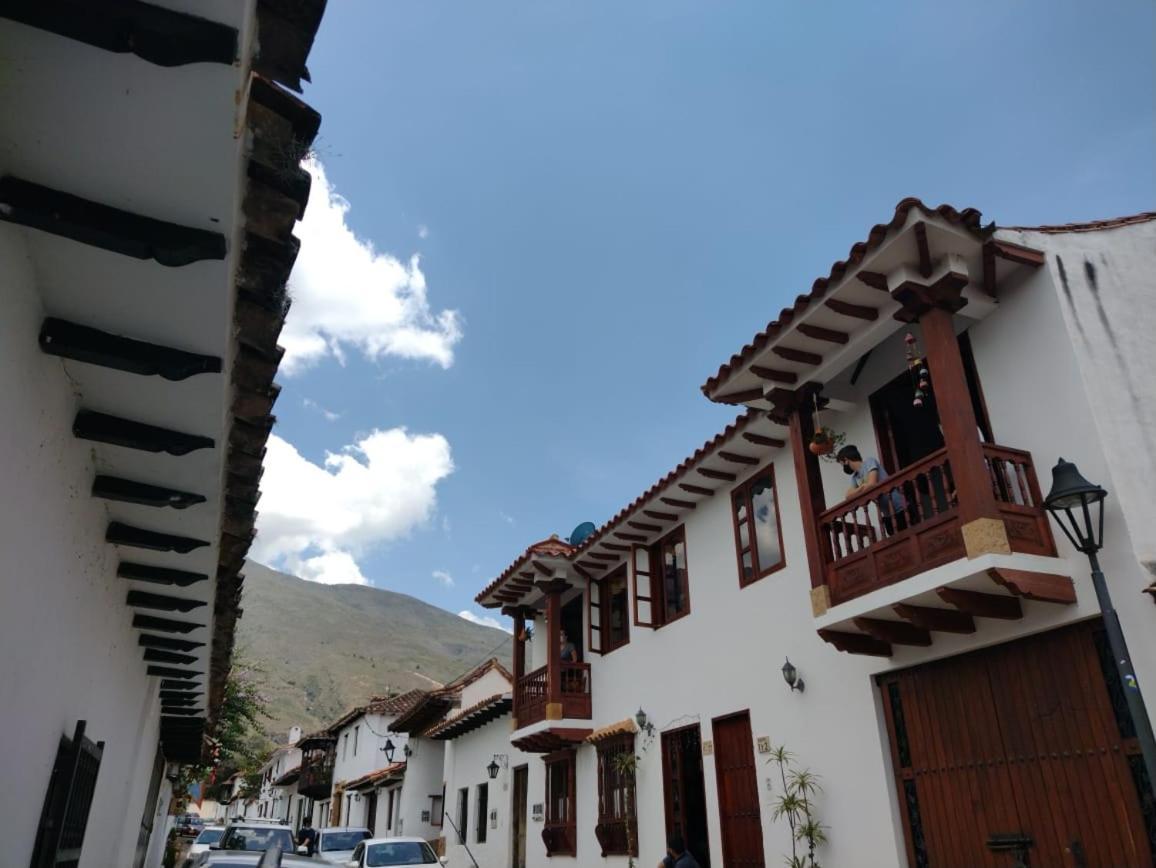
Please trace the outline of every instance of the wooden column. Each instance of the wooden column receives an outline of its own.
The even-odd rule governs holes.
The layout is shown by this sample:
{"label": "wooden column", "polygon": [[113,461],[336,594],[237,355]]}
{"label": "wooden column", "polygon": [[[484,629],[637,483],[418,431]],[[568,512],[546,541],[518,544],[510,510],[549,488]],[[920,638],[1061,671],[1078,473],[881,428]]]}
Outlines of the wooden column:
{"label": "wooden column", "polygon": [[919,314],[919,323],[923,333],[924,345],[956,494],[965,549],[970,559],[989,553],[1011,554],[1005,526],[998,508],[984,457],[976,419],[950,311],[937,305]]}
{"label": "wooden column", "polygon": [[794,397],[779,396],[776,407],[783,406],[787,416],[804,536],[811,581],[812,612],[816,617],[825,613],[830,608],[830,594],[826,584],[824,548],[820,539],[818,517],[826,508],[825,497],[818,456],[811,453],[809,447],[814,431],[813,403],[817,388],[810,384],[790,394]]}
{"label": "wooden column", "polygon": [[561,603],[562,593],[570,586],[559,578],[537,584],[546,593],[547,649],[547,695],[546,720],[560,720],[563,716],[562,684],[561,635]]}
{"label": "wooden column", "polygon": [[526,611],[522,606],[503,609],[503,613],[512,616],[514,623],[513,669],[513,706],[512,713],[514,721],[514,729],[518,726],[519,703],[520,685],[525,673],[525,639]]}

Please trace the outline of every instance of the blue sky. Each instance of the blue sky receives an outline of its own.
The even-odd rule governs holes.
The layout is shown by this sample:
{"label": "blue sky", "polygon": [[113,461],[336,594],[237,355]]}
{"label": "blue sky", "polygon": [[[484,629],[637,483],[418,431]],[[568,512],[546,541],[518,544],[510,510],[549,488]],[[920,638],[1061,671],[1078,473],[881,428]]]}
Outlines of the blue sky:
{"label": "blue sky", "polygon": [[602,522],[721,428],[734,414],[700,396],[701,382],[907,195],[974,208],[1004,225],[1068,222],[1152,209],[1155,189],[1153,6],[1148,2],[805,3],[799,2],[458,2],[337,0],[330,3],[309,64],[314,79],[305,96],[324,116],[316,159],[346,211],[317,191],[301,231],[306,250],[294,280],[275,454],[266,474],[259,555],[323,581],[359,577],[457,612],[528,543],[588,520]]}

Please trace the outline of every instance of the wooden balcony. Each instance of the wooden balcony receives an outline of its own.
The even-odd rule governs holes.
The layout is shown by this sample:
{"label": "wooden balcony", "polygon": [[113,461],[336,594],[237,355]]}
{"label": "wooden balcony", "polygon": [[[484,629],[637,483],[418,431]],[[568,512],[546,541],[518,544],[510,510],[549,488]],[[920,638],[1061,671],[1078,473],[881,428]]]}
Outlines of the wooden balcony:
{"label": "wooden balcony", "polygon": [[[514,699],[514,712],[519,729],[546,719],[550,693],[550,676],[549,667],[542,667],[523,676],[517,684]],[[588,663],[560,663],[560,670],[558,674],[562,709],[561,718],[591,719],[590,668]]]}
{"label": "wooden balcony", "polygon": [[331,793],[335,753],[335,742],[330,741],[325,746],[304,750],[298,782],[298,793],[308,798],[318,800],[328,799]]}
{"label": "wooden balcony", "polygon": [[992,444],[982,444],[984,473],[954,478],[946,447],[893,475],[883,483],[820,514],[816,519],[825,581],[833,606],[966,556],[958,508],[959,492],[969,486],[990,486],[1005,526],[1012,553],[1055,556],[1056,551],[1030,453]]}

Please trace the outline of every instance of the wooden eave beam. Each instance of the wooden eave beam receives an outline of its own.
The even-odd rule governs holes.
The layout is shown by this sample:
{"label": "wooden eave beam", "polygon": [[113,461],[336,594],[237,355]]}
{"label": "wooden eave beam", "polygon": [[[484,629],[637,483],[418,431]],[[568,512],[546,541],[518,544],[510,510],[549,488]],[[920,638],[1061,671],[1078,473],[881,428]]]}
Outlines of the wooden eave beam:
{"label": "wooden eave beam", "polygon": [[661,526],[634,520],[628,520],[626,523],[629,527],[646,532],[657,532],[662,530]]}
{"label": "wooden eave beam", "polygon": [[879,308],[851,303],[834,298],[830,298],[823,301],[826,307],[836,313],[845,316],[867,321],[876,321],[879,315]]}
{"label": "wooden eave beam", "polygon": [[547,565],[536,559],[531,561],[531,564],[536,571],[541,575],[548,577],[554,576],[555,570]]}
{"label": "wooden eave beam", "polygon": [[707,467],[700,467],[695,469],[697,473],[707,478],[716,480],[733,482],[737,480],[737,475],[726,471],[715,470]]}
{"label": "wooden eave beam", "polygon": [[809,324],[805,323],[801,323],[795,328],[798,332],[813,339],[843,345],[847,344],[849,340],[849,335],[845,332]]}
{"label": "wooden eave beam", "polygon": [[128,592],[126,599],[126,604],[131,607],[167,611],[177,611],[185,613],[204,607],[208,604],[203,601],[133,590]]}
{"label": "wooden eave beam", "polygon": [[1014,263],[1036,267],[1044,265],[1046,260],[1045,254],[1041,251],[1004,241],[992,240],[988,242],[997,257]]}
{"label": "wooden eave beam", "polygon": [[207,581],[210,577],[206,574],[130,562],[121,561],[118,565],[117,576],[127,579],[165,585],[174,585],[180,587],[187,587],[200,582]]}
{"label": "wooden eave beam", "polygon": [[884,657],[892,657],[892,648],[890,644],[865,634],[827,629],[819,629],[817,634],[825,641],[834,646],[837,650],[848,653]]}
{"label": "wooden eave beam", "polygon": [[1034,601],[1062,604],[1073,604],[1077,601],[1075,588],[1071,578],[1063,575],[1024,570],[1004,568],[991,568],[986,571],[991,579],[1017,596]]}
{"label": "wooden eave beam", "polygon": [[133,449],[157,453],[163,452],[175,456],[182,456],[197,450],[214,447],[215,443],[212,438],[180,432],[92,411],[80,410],[74,419],[73,432],[76,437],[90,441],[107,443]]}
{"label": "wooden eave beam", "polygon": [[921,221],[915,224],[913,228],[913,232],[916,244],[919,261],[919,272],[925,278],[931,277],[932,269],[932,262],[931,255],[927,233],[927,224]]}
{"label": "wooden eave beam", "polygon": [[821,355],[798,349],[782,346],[776,346],[772,348],[772,352],[776,355],[787,360],[809,365],[816,366],[820,365],[823,359]]}
{"label": "wooden eave beam", "polygon": [[972,616],[962,611],[906,604],[896,604],[893,608],[898,615],[923,630],[964,634],[971,634],[975,632],[975,624]]}
{"label": "wooden eave beam", "polygon": [[798,379],[798,374],[794,372],[784,371],[757,365],[750,365],[749,371],[762,379],[782,384],[791,385],[795,384]]}
{"label": "wooden eave beam", "polygon": [[682,509],[692,509],[696,508],[697,504],[691,501],[683,500],[664,496],[659,498],[661,502],[669,506]]}
{"label": "wooden eave beam", "polygon": [[736,391],[729,393],[715,395],[713,398],[714,402],[734,405],[759,400],[763,397],[763,389],[760,387]]}
{"label": "wooden eave beam", "polygon": [[714,489],[709,488],[689,483],[678,483],[679,488],[689,493],[710,496],[714,494]]}
{"label": "wooden eave beam", "polygon": [[614,536],[617,538],[629,541],[642,543],[647,541],[648,537],[644,535],[621,532],[614,532]]}
{"label": "wooden eave beam", "polygon": [[138,646],[147,647],[178,651],[192,651],[197,648],[206,646],[204,642],[180,639],[143,633],[138,636]]}
{"label": "wooden eave beam", "polygon": [[97,475],[93,480],[92,495],[99,498],[157,508],[170,507],[179,510],[206,502],[206,496],[159,486],[151,485],[108,475]]}
{"label": "wooden eave beam", "polygon": [[893,645],[897,644],[926,647],[933,643],[929,631],[909,622],[888,620],[868,617],[857,617],[853,619],[854,625],[871,637]]}
{"label": "wooden eave beam", "polygon": [[621,556],[622,555],[604,552],[591,552],[588,556],[596,559],[606,561],[616,562],[621,560]]}
{"label": "wooden eave beam", "polygon": [[760,460],[756,457],[724,450],[720,450],[717,454],[722,459],[727,462],[752,466],[760,464]]}
{"label": "wooden eave beam", "polygon": [[158,376],[171,381],[180,381],[198,374],[218,373],[223,369],[220,357],[194,353],[116,335],[94,328],[50,317],[42,323],[39,340],[42,351],[55,356],[144,376]]}
{"label": "wooden eave beam", "polygon": [[976,592],[956,588],[940,587],[936,592],[941,599],[958,609],[975,617],[1009,620],[1017,620],[1023,617],[1021,602],[1017,597]]}
{"label": "wooden eave beam", "polygon": [[646,509],[644,509],[643,514],[658,521],[669,522],[675,521],[678,517],[676,514]]}
{"label": "wooden eave beam", "polygon": [[778,448],[782,448],[786,445],[786,441],[781,439],[766,436],[752,432],[743,432],[742,437],[747,441],[757,445]]}
{"label": "wooden eave beam", "polygon": [[599,571],[608,569],[608,565],[594,561],[588,560],[575,561],[575,566],[590,571]]}
{"label": "wooden eave beam", "polygon": [[152,531],[118,522],[111,522],[106,529],[106,541],[113,544],[143,548],[156,551],[175,551],[185,555],[198,548],[210,545],[208,541]]}
{"label": "wooden eave beam", "polygon": [[878,291],[885,292],[889,292],[888,282],[885,274],[869,271],[860,270],[856,274],[856,278],[861,282],[867,286]]}
{"label": "wooden eave beam", "polygon": [[134,615],[132,626],[137,629],[186,634],[198,629],[202,629],[207,626],[199,623],[183,621],[138,613]]}

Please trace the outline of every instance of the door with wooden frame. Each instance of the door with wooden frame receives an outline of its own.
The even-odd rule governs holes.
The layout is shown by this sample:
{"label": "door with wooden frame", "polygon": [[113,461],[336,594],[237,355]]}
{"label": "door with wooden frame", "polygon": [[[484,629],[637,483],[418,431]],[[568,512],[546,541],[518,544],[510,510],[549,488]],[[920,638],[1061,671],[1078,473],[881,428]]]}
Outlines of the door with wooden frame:
{"label": "door with wooden frame", "polygon": [[745,711],[713,720],[716,777],[724,864],[729,868],[765,868],[765,856],[763,844],[760,797],[749,712]]}
{"label": "door with wooden frame", "polygon": [[705,788],[702,760],[702,745],[700,727],[696,724],[663,732],[661,738],[666,832],[668,836],[675,833],[682,836],[689,850],[702,868],[710,868],[710,857]]}
{"label": "door with wooden frame", "polygon": [[993,852],[988,843],[995,835],[1028,838],[1027,865],[1063,868],[1106,866],[1152,868],[1156,849],[1156,810],[1120,685],[1099,618],[1039,635],[879,677],[910,864],[914,868],[949,866],[1005,868],[1013,862],[1008,852]]}
{"label": "door with wooden frame", "polygon": [[511,811],[511,832],[512,836],[511,855],[511,868],[526,868],[527,831],[528,789],[528,767],[523,765],[515,768],[513,772],[512,804]]}

